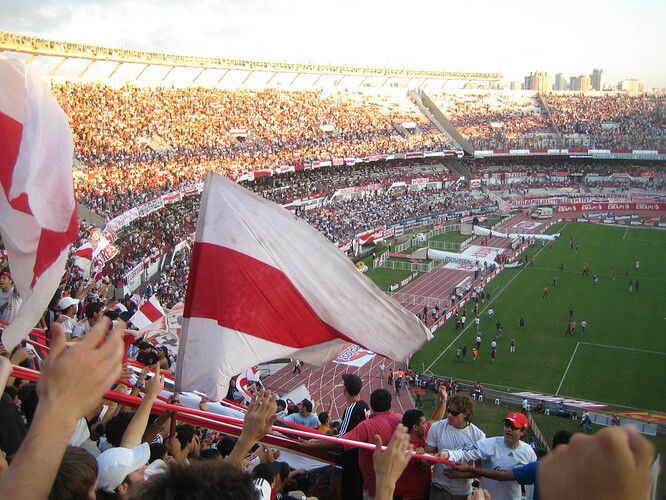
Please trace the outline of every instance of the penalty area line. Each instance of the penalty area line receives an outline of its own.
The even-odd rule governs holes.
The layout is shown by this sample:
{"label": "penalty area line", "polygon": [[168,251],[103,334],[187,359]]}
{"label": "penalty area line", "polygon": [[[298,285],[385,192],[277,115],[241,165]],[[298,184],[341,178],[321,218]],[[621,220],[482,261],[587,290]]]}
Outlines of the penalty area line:
{"label": "penalty area line", "polygon": [[571,366],[574,358],[580,345],[581,345],[581,342],[578,342],[574,350],[567,366],[561,380],[555,393],[556,397],[559,393],[566,377]]}

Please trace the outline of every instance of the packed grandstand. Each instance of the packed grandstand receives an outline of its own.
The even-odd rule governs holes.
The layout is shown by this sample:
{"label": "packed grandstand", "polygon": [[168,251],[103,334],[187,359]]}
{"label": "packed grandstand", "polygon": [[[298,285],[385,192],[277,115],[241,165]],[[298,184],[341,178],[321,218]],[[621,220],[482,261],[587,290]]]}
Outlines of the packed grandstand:
{"label": "packed grandstand", "polygon": [[[663,94],[510,92],[485,88],[439,91],[400,87],[228,88],[194,82],[167,85],[109,78],[67,78],[57,75],[47,81],[71,128],[74,144],[74,181],[81,225],[58,290],[27,343],[6,355],[25,368],[39,370],[51,341],[50,328],[64,316],[70,342],[91,329],[102,308],[133,314],[153,296],[168,314],[182,315],[204,178],[208,170],[223,175],[304,220],[356,262],[371,255],[378,268],[377,254],[420,233],[437,233],[496,216],[499,223],[487,233],[470,231],[470,239],[454,248],[462,252],[469,244],[507,249],[486,261],[475,255],[446,275],[431,274],[447,284],[440,295],[420,298],[414,286],[427,275],[386,289],[433,332],[485,295],[484,287],[510,262],[520,262],[544,228],[531,230],[529,210],[549,206],[563,220],[593,219],[595,211],[612,224],[615,216],[636,215],[636,225],[664,226],[666,207],[666,98]],[[447,399],[457,405],[448,418],[471,411],[471,398],[452,380],[436,377],[378,357],[363,371],[339,381],[340,372],[321,370],[320,386],[299,397],[301,361],[281,366],[262,382],[282,395],[279,418],[296,433],[315,430],[325,436],[341,436],[352,430],[352,412],[343,406],[370,397],[373,412],[387,412],[382,379],[389,373],[390,387],[405,415],[389,421],[405,423],[413,438],[424,413],[414,407],[425,393],[442,398],[432,417],[441,420]],[[125,496],[131,483],[129,465],[121,478],[112,468],[123,460],[108,453],[151,438],[149,476],[158,476],[171,460],[184,464],[190,459],[232,456],[233,441],[223,435],[229,422],[206,427],[211,421],[194,413],[181,413],[181,424],[168,429],[168,411],[150,426],[144,404],[134,414],[124,411],[139,403],[121,395],[108,405],[106,417],[91,414],[84,437],[76,442],[97,457],[98,469],[77,456],[73,447],[64,456],[80,468],[96,468],[98,498]],[[338,443],[303,444],[285,431],[269,443],[282,451],[283,466],[272,468],[277,453],[265,446],[249,457],[256,462],[254,479],[266,499],[271,487],[322,498],[357,498],[353,483],[341,477],[333,456],[317,449],[341,450]],[[137,324],[125,349],[127,395],[145,394],[144,402],[171,396],[178,351],[168,330],[147,344]],[[27,430],[14,401],[18,399],[30,425],[38,391],[26,373],[15,373],[2,402],[8,397],[14,413],[0,421],[0,450],[14,457]],[[181,396],[181,403],[202,411],[242,418],[252,395],[262,385],[258,377],[242,384],[234,378],[225,401],[208,404],[198,393]],[[50,57],[49,49],[115,61],[114,52],[13,36],[12,52],[30,46]],[[2,321],[9,324],[18,311],[7,253],[3,249]],[[419,472],[399,480],[396,492],[402,498],[425,498],[432,478]],[[452,483],[437,464],[433,476],[457,495],[471,493],[471,479]],[[505,421],[513,425],[515,446],[530,425],[526,416],[512,410]],[[167,385],[148,379],[146,365],[159,363],[167,376]],[[422,441],[426,451],[434,453],[447,449],[442,436]],[[484,479],[482,485],[497,492],[497,498],[520,498],[520,487],[508,493]],[[491,458],[491,452],[477,455],[446,455],[456,462]],[[582,415],[588,408],[573,402],[566,415]],[[396,252],[392,257],[415,265],[419,259]],[[154,59],[180,64],[176,56],[149,55]],[[135,430],[132,424],[143,425],[137,442],[126,437]],[[475,399],[482,393],[480,387],[464,387]],[[527,462],[537,459],[534,451],[521,449]],[[344,398],[334,395],[332,387],[344,385]],[[525,227],[522,234],[504,236],[514,227]],[[375,475],[361,464],[362,480]],[[345,437],[362,442],[365,438],[358,432]],[[378,376],[377,391],[366,393]],[[314,414],[310,398],[320,401]],[[424,390],[410,392],[410,382]]]}

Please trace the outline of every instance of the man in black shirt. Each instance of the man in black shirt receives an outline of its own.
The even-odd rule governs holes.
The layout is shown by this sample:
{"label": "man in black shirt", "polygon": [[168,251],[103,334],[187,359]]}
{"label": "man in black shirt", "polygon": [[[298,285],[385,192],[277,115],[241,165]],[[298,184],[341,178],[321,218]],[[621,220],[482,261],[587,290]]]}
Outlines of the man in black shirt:
{"label": "man in black shirt", "polygon": [[[369,415],[370,409],[367,403],[359,397],[362,387],[362,380],[358,375],[346,373],[342,375],[343,383],[343,393],[348,405],[343,414],[338,438],[352,430]],[[340,459],[340,464],[343,470],[342,477],[342,491],[341,498],[352,500],[363,500],[363,481],[358,462],[358,449],[351,449],[342,452]],[[315,449],[340,450],[341,446],[332,442],[321,440],[310,440],[301,444],[305,447]]]}

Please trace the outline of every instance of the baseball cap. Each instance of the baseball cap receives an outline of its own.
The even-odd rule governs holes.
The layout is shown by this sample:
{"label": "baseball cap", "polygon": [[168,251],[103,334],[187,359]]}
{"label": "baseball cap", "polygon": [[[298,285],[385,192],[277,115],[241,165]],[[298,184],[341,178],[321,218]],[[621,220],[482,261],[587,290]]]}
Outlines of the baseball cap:
{"label": "baseball cap", "polygon": [[63,297],[59,300],[58,304],[58,308],[61,310],[65,310],[73,305],[77,305],[79,302],[79,300],[68,296],[67,297]]}
{"label": "baseball cap", "polygon": [[362,388],[362,380],[358,375],[349,373],[344,373],[342,377],[346,391],[351,395],[354,396],[359,394]]}
{"label": "baseball cap", "polygon": [[527,418],[523,413],[517,412],[511,412],[506,416],[504,420],[512,423],[515,427],[525,429],[529,428],[529,422]]}
{"label": "baseball cap", "polygon": [[150,457],[150,449],[148,443],[144,443],[134,448],[129,448],[117,447],[106,450],[97,457],[98,469],[98,488],[113,494],[117,487],[121,485],[126,476],[146,465]]}
{"label": "baseball cap", "polygon": [[307,399],[303,399],[300,404],[309,412],[311,412],[313,408],[312,402],[311,401]]}

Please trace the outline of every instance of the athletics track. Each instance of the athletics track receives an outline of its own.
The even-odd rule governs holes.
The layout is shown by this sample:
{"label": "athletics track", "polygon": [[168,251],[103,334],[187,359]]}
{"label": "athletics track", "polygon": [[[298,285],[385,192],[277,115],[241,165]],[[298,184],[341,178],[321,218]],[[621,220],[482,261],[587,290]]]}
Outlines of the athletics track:
{"label": "athletics track", "polygon": [[[262,381],[264,386],[282,395],[303,384],[309,391],[314,402],[318,403],[317,412],[325,411],[333,400],[331,420],[339,420],[346,405],[341,388],[342,383],[341,374],[346,373],[356,373],[363,381],[362,399],[369,403],[370,393],[377,388],[386,387],[393,396],[392,410],[400,412],[413,408],[413,404],[406,390],[401,390],[400,396],[396,398],[394,388],[388,386],[386,379],[380,368],[381,363],[394,370],[405,368],[405,363],[398,363],[383,357],[376,355],[361,367],[357,367],[330,362],[321,367],[316,367],[305,363],[301,365],[301,373],[293,374],[294,364],[289,364]],[[403,297],[413,296],[435,298],[440,305],[450,306],[450,297],[452,288],[467,277],[473,278],[473,272],[464,270],[446,268],[443,262],[432,270],[405,287],[401,292]],[[508,218],[495,228],[499,231],[518,232],[526,234],[541,233],[549,223],[542,221],[533,229],[525,229],[515,225],[534,220],[521,213]],[[503,238],[494,237],[489,239],[486,246],[507,249],[510,242]],[[401,301],[405,307],[415,313],[423,311],[423,305],[416,305]],[[481,282],[484,276],[481,272],[477,281]],[[472,244],[479,244],[481,238],[477,238]],[[401,294],[397,294],[396,298],[400,299]]]}

